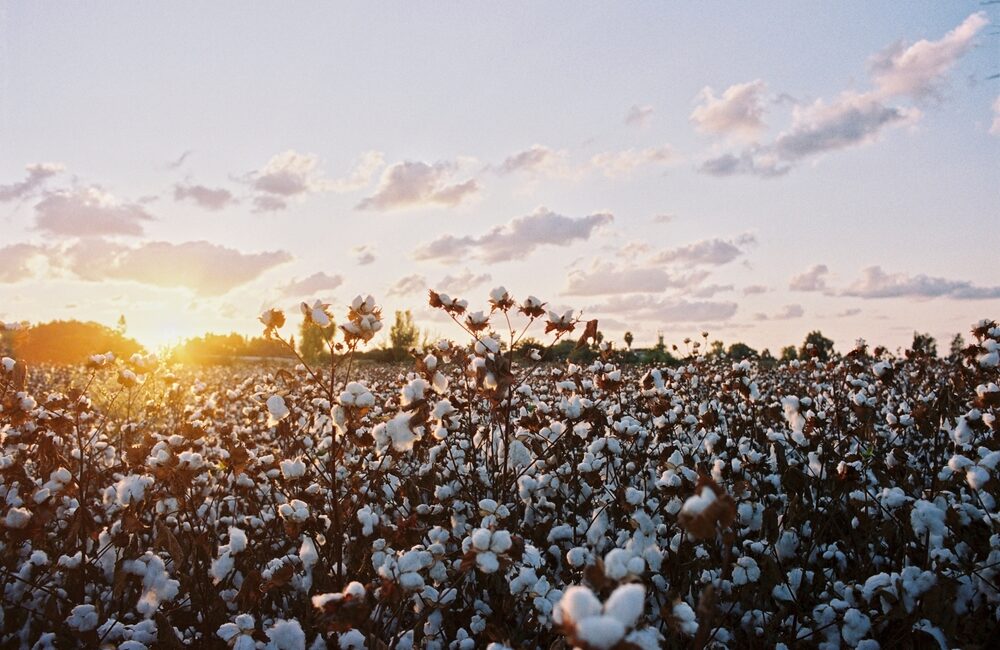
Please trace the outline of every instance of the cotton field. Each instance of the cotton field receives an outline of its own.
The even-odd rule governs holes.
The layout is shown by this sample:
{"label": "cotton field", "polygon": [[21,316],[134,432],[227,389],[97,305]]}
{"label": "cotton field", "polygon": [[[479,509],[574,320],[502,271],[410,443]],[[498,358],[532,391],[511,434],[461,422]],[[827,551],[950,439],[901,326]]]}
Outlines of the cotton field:
{"label": "cotton field", "polygon": [[[433,342],[402,366],[358,364],[353,357],[383,326],[377,301],[360,297],[342,314],[319,302],[304,305],[302,317],[317,328],[339,323],[329,366],[278,363],[236,368],[172,368],[149,356],[95,355],[85,367],[29,367],[12,357],[0,361],[0,532],[3,590],[0,642],[5,647],[368,649],[577,648],[588,650],[684,648],[801,647],[811,648],[984,647],[996,642],[1000,612],[1000,452],[995,424],[1000,405],[1000,328],[989,319],[972,325],[973,344],[947,360],[908,350],[902,357],[864,345],[825,362],[815,357],[768,367],[691,354],[674,368],[623,364],[620,351],[597,341],[597,322],[552,312],[536,297],[517,300],[499,287],[473,312],[465,300],[431,292],[430,303],[463,327],[465,339]],[[600,353],[590,365],[547,362],[542,350],[522,359],[511,352],[530,334],[550,344],[569,338]],[[271,309],[259,317],[265,334],[282,341],[286,314]]]}

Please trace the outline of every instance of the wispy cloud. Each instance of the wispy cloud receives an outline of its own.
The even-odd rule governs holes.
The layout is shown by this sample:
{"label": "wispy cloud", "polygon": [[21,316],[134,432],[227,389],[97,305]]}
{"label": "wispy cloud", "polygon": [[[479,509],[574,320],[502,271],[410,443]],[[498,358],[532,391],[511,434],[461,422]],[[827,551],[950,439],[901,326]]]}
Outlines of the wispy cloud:
{"label": "wispy cloud", "polygon": [[629,126],[643,127],[647,125],[654,112],[654,107],[650,105],[639,105],[638,104],[630,107],[624,118],[624,123]]}
{"label": "wispy cloud", "polygon": [[56,236],[67,236],[90,237],[110,235],[141,236],[144,231],[143,224],[154,219],[142,206],[136,203],[123,202],[96,186],[49,193],[35,206],[35,226],[40,230]]}
{"label": "wispy cloud", "polygon": [[674,263],[691,267],[703,265],[710,266],[719,266],[729,263],[744,254],[747,247],[757,242],[752,234],[745,234],[731,240],[716,238],[706,239],[676,248],[663,251],[654,256],[653,263]]}
{"label": "wispy cloud", "polygon": [[27,173],[24,180],[9,184],[0,185],[0,202],[9,202],[23,199],[33,195],[42,187],[46,180],[63,171],[64,165],[57,163],[34,163],[26,166]]}
{"label": "wispy cloud", "polygon": [[210,188],[203,185],[177,184],[174,188],[174,199],[178,201],[189,200],[208,210],[217,211],[237,202],[232,193],[224,188]]}
{"label": "wispy cloud", "polygon": [[292,298],[307,297],[311,297],[318,293],[333,291],[342,285],[344,280],[341,275],[329,275],[324,272],[317,272],[309,276],[298,280],[293,280],[279,288],[282,296]]}
{"label": "wispy cloud", "polygon": [[690,118],[698,130],[709,133],[749,139],[755,139],[764,129],[763,115],[764,111],[763,98],[766,86],[762,80],[755,80],[750,82],[731,85],[724,91],[720,97],[716,97],[711,87],[705,87],[698,96],[699,104],[693,111]]}
{"label": "wispy cloud", "polygon": [[498,226],[480,236],[462,236],[444,235],[418,248],[414,253],[415,259],[447,261],[470,255],[475,256],[487,262],[495,262],[525,258],[541,246],[567,246],[575,242],[588,240],[594,231],[612,221],[614,216],[606,213],[599,213],[579,218],[565,217],[542,207],[530,215],[516,218],[504,225]]}
{"label": "wispy cloud", "polygon": [[869,299],[906,297],[915,298],[924,298],[947,297],[961,300],[1000,299],[1000,286],[978,286],[968,281],[929,276],[923,274],[913,275],[902,273],[887,273],[879,266],[872,266],[862,270],[861,278],[840,292],[840,295]]}
{"label": "wispy cloud", "polygon": [[823,264],[817,264],[807,270],[792,277],[789,283],[789,289],[794,291],[809,292],[827,291],[826,278],[830,270]]}
{"label": "wispy cloud", "polygon": [[382,176],[379,187],[374,194],[364,199],[357,205],[357,209],[383,211],[436,205],[441,206],[452,207],[477,194],[480,188],[474,177],[460,182],[451,180],[457,169],[457,164],[450,162],[440,162],[432,164],[416,161],[404,161],[393,165],[386,169]]}

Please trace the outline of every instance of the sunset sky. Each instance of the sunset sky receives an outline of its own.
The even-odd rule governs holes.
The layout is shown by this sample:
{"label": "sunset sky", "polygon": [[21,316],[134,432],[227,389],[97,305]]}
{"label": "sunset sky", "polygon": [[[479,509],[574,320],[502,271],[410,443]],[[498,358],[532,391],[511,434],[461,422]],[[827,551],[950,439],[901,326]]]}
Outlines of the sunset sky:
{"label": "sunset sky", "polygon": [[936,2],[894,3],[377,3],[7,3],[0,7],[0,319],[39,321],[73,318],[111,323],[124,313],[131,334],[152,348],[207,331],[259,333],[258,312],[322,297],[339,316],[355,294],[374,294],[387,312],[410,307],[422,327],[443,335],[453,331],[425,306],[428,287],[484,305],[491,287],[504,284],[517,299],[532,293],[556,307],[581,309],[614,339],[630,328],[639,344],[651,344],[660,330],[671,343],[707,328],[713,337],[776,350],[819,328],[843,349],[859,337],[893,347],[907,344],[916,328],[946,340],[982,317],[1000,318],[1000,4]]}

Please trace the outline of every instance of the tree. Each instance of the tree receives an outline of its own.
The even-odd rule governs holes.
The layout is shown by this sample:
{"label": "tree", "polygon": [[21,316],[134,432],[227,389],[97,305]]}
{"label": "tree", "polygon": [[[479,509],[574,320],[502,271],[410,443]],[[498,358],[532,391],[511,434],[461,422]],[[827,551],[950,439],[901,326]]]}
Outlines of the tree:
{"label": "tree", "polygon": [[727,353],[728,358],[739,361],[740,360],[752,358],[756,358],[758,355],[757,351],[745,343],[738,342],[731,345],[730,346]]}
{"label": "tree", "polygon": [[118,320],[115,328],[117,333],[121,335],[125,335],[127,330],[127,322],[124,314],[121,314]]}
{"label": "tree", "polygon": [[49,362],[54,363],[80,363],[93,354],[112,352],[119,358],[128,358],[134,353],[145,349],[137,342],[123,336],[113,329],[104,325],[93,322],[65,321],[55,321],[47,323],[38,324],[19,332],[15,332],[10,343],[15,357],[29,363]]}
{"label": "tree", "polygon": [[634,337],[631,331],[626,331],[624,335],[624,341],[628,349],[631,350],[634,339]]}
{"label": "tree", "polygon": [[781,353],[780,360],[785,362],[798,359],[798,352],[795,346],[790,345],[782,348]]}
{"label": "tree", "polygon": [[416,346],[420,337],[420,332],[418,328],[414,323],[411,310],[399,311],[395,311],[395,324],[391,327],[389,335],[391,346],[396,352],[404,352]]}
{"label": "tree", "polygon": [[720,340],[712,341],[710,347],[708,351],[707,356],[714,358],[719,358],[723,356],[725,351],[724,347],[724,343]]}
{"label": "tree", "polygon": [[951,357],[959,357],[966,346],[964,338],[961,333],[957,333],[951,340],[949,351]]}
{"label": "tree", "polygon": [[937,357],[937,348],[936,339],[931,335],[926,333],[922,334],[914,331],[912,344],[911,345],[911,350],[916,353],[920,353],[928,356]]}
{"label": "tree", "polygon": [[327,341],[336,333],[336,327],[332,320],[328,326],[322,327],[306,319],[303,319],[300,330],[299,352],[305,361],[311,364],[319,362],[325,362],[329,360],[329,353]]}
{"label": "tree", "polygon": [[799,358],[807,359],[814,356],[821,361],[829,360],[834,353],[834,345],[832,340],[824,337],[818,329],[809,333],[806,337],[802,346],[799,351]]}

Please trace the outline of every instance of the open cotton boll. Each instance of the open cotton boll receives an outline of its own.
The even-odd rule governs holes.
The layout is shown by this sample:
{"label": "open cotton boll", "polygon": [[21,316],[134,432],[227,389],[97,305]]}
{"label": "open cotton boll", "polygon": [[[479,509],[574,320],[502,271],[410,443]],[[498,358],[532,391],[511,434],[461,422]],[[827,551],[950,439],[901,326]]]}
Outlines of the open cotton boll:
{"label": "open cotton boll", "polygon": [[563,596],[559,603],[556,620],[557,624],[573,621],[580,621],[586,618],[599,615],[602,610],[602,603],[589,588],[582,586],[573,586],[564,592]]}
{"label": "open cotton boll", "polygon": [[609,650],[620,642],[625,635],[626,629],[620,620],[611,616],[599,615],[586,618],[576,624],[575,629],[575,637],[580,642],[595,650]]}
{"label": "open cotton boll", "polygon": [[700,494],[695,495],[685,500],[681,510],[684,514],[695,515],[700,514],[712,504],[717,498],[715,493],[708,487],[704,487]]}
{"label": "open cotton boll", "polygon": [[615,589],[604,604],[604,613],[617,619],[627,628],[633,627],[643,613],[645,598],[645,588],[638,584],[626,584]]}
{"label": "open cotton boll", "polygon": [[288,620],[279,619],[265,632],[270,641],[267,646],[268,650],[305,650],[305,635],[298,621],[294,619]]}
{"label": "open cotton boll", "polygon": [[279,465],[282,475],[287,479],[298,478],[304,476],[306,469],[306,463],[300,459],[290,460],[286,459],[281,461]]}
{"label": "open cotton boll", "polygon": [[283,397],[279,395],[272,395],[267,399],[266,404],[268,412],[268,416],[267,426],[273,426],[287,417],[290,413]]}

